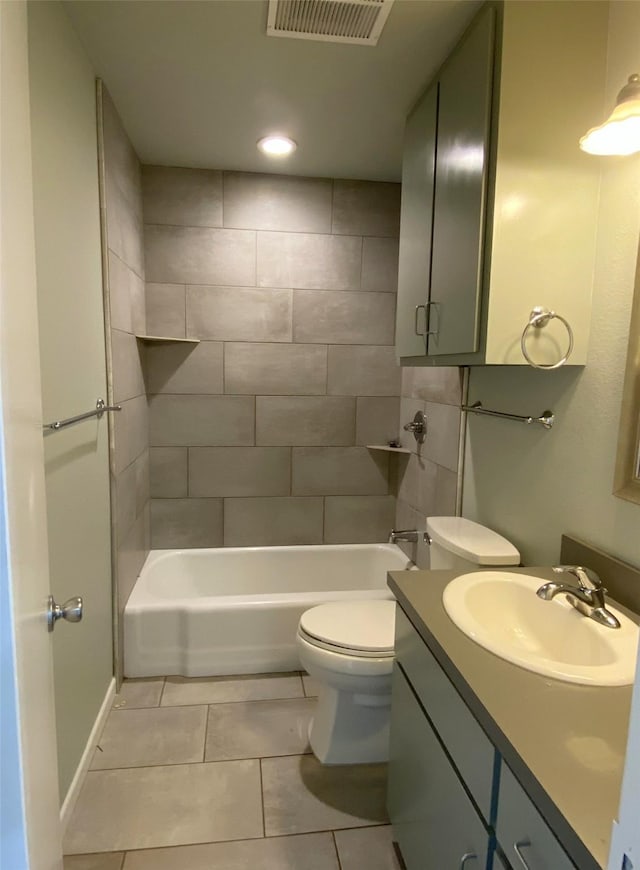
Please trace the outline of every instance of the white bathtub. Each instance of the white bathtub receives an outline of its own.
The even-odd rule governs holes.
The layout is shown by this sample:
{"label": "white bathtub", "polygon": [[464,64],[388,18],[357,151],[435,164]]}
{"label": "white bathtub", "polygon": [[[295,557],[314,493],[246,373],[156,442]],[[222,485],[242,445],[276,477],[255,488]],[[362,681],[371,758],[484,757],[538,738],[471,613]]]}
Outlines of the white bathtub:
{"label": "white bathtub", "polygon": [[397,546],[388,544],[161,550],[149,553],[124,612],[124,664],[127,677],[172,675],[199,676],[299,670],[295,639],[299,619],[304,610],[327,601],[393,597],[385,583],[388,570],[405,570],[414,566]]}

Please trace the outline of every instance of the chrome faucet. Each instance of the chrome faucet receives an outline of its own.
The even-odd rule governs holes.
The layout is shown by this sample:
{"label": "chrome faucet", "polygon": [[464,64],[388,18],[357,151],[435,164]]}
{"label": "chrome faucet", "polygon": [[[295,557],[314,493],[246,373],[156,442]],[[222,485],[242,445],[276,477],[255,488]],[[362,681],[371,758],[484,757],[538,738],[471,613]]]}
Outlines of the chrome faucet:
{"label": "chrome faucet", "polygon": [[421,533],[416,530],[400,530],[392,529],[389,538],[389,543],[395,544],[399,541],[415,543],[421,540],[425,543],[430,544],[431,540],[429,536],[426,532]]}
{"label": "chrome faucet", "polygon": [[551,601],[557,594],[566,594],[569,603],[584,615],[609,628],[620,628],[620,621],[605,607],[605,594],[607,590],[602,585],[600,579],[596,573],[590,569],[579,566],[560,565],[552,569],[559,574],[569,574],[575,577],[579,583],[575,585],[551,581],[543,585],[538,589],[536,594],[544,600]]}

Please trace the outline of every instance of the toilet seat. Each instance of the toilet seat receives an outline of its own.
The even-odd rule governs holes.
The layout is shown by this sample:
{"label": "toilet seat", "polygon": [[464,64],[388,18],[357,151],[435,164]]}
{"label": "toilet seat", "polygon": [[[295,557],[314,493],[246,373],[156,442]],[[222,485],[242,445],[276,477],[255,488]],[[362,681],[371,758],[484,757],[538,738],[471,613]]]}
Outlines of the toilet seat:
{"label": "toilet seat", "polygon": [[310,645],[336,653],[362,658],[374,658],[379,659],[392,658],[394,654],[395,616],[395,601],[377,600],[373,601],[342,602],[320,605],[305,612],[300,619],[298,632],[301,638]]}

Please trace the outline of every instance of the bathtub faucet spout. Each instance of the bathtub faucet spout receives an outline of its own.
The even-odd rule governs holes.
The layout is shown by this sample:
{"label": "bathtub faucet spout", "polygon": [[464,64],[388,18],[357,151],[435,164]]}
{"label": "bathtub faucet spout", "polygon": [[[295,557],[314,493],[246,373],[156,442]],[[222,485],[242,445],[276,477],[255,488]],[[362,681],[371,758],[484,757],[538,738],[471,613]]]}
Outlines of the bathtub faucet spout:
{"label": "bathtub faucet spout", "polygon": [[415,543],[421,539],[425,544],[430,544],[431,540],[426,532],[421,533],[416,530],[400,530],[392,529],[389,538],[389,543],[395,544],[399,541]]}

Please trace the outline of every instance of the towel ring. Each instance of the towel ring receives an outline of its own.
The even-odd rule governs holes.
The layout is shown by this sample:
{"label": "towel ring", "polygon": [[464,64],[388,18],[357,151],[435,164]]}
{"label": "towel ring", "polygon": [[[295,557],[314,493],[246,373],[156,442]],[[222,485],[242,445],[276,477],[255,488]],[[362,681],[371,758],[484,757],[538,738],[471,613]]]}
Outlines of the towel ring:
{"label": "towel ring", "polygon": [[[540,306],[535,306],[531,311],[529,320],[522,333],[520,344],[523,356],[530,366],[537,369],[548,370],[553,370],[561,367],[566,363],[572,352],[574,344],[574,338],[573,331],[568,321],[562,316],[553,311]],[[567,331],[569,341],[568,348],[565,355],[557,362],[552,364],[540,364],[533,361],[530,357],[526,349],[526,338],[530,328],[542,329],[553,319],[557,319],[563,323]]]}

